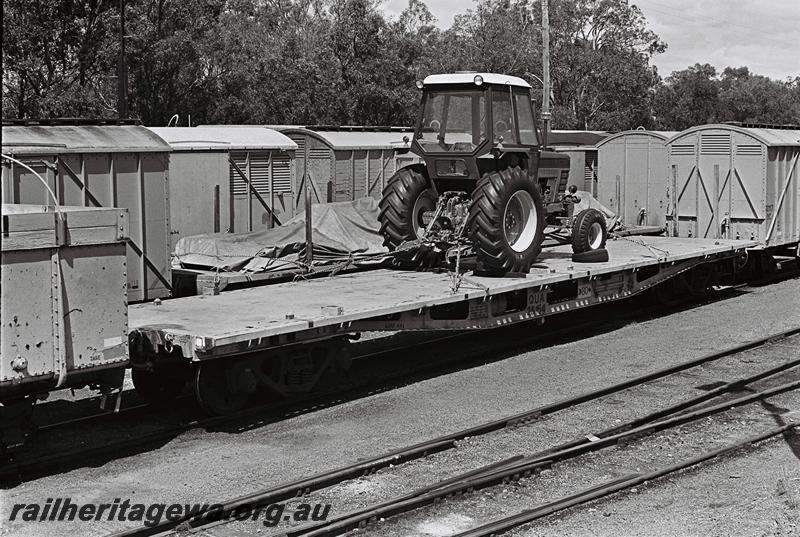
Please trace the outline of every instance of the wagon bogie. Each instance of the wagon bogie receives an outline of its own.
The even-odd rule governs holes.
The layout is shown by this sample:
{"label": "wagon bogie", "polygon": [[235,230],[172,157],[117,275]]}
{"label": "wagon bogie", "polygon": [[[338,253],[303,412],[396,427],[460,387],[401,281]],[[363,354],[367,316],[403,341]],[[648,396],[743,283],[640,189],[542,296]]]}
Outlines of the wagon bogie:
{"label": "wagon bogie", "polygon": [[255,340],[246,344],[216,348],[215,352],[191,351],[176,345],[153,344],[148,338],[134,330],[131,341],[135,385],[137,392],[150,402],[163,402],[181,392],[188,381],[198,404],[209,413],[223,415],[233,413],[243,408],[257,395],[280,399],[307,393],[320,386],[331,382],[350,367],[351,360],[349,339],[345,336],[314,338],[298,343],[275,344],[276,340],[270,344],[266,338],[261,349]]}

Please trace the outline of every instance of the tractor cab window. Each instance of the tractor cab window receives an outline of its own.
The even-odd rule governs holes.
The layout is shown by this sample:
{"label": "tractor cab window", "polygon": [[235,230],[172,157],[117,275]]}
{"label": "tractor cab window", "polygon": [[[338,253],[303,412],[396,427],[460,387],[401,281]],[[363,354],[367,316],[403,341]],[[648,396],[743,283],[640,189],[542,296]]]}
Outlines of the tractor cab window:
{"label": "tractor cab window", "polygon": [[499,144],[502,136],[502,142],[506,144],[518,144],[514,121],[514,116],[512,107],[511,92],[506,88],[501,89],[495,88],[492,92],[492,112],[494,131],[494,142]]}
{"label": "tractor cab window", "polygon": [[535,127],[532,105],[529,95],[522,93],[515,94],[519,133],[520,137],[520,143],[524,145],[538,145]]}
{"label": "tractor cab window", "polygon": [[469,153],[475,150],[486,137],[485,99],[483,91],[430,91],[426,96],[421,124],[417,134],[417,139],[424,152],[452,152]]}

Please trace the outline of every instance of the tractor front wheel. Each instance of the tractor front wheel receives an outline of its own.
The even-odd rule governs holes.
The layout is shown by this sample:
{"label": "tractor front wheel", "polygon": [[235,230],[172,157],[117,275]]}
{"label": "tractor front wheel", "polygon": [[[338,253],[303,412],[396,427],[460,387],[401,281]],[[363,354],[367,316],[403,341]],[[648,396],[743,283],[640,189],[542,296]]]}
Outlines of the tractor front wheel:
{"label": "tractor front wheel", "polygon": [[575,217],[572,229],[572,248],[574,253],[577,254],[605,248],[608,235],[607,227],[604,215],[599,210],[589,208],[582,211]]}
{"label": "tractor front wheel", "polygon": [[470,237],[476,250],[478,267],[486,272],[527,272],[541,251],[541,245],[544,237],[545,219],[542,197],[538,187],[528,176],[525,170],[518,167],[510,167],[505,169],[484,174],[478,182],[474,192],[469,214]]}

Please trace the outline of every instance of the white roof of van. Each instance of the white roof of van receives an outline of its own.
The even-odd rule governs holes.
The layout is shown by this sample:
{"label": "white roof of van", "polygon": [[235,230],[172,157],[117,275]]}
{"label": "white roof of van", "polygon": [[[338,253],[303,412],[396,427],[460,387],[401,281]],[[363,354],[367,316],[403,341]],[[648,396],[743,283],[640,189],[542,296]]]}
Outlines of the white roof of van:
{"label": "white roof of van", "polygon": [[297,144],[283,134],[275,130],[256,126],[201,126],[197,127],[146,127],[152,132],[168,143],[174,151],[220,150],[267,150],[271,149],[288,150],[297,150]]}
{"label": "white roof of van", "polygon": [[607,137],[596,144],[598,148],[612,141],[627,137],[641,136],[648,137],[652,137],[660,140],[665,141],[676,135],[680,131],[662,131],[639,129],[629,130],[619,132]]}
{"label": "white roof of van", "polygon": [[670,145],[681,139],[699,131],[710,130],[725,130],[742,133],[751,136],[768,147],[772,147],[791,146],[795,147],[800,146],[800,129],[782,128],[741,127],[736,125],[728,124],[707,124],[693,127],[680,132],[668,139],[665,143]]}
{"label": "white roof of van", "polygon": [[37,125],[21,126],[2,126],[2,143],[3,151],[19,155],[24,154],[55,154],[131,152],[170,152],[170,147],[162,139],[144,127],[136,125],[111,126],[107,125],[71,125],[41,126]]}

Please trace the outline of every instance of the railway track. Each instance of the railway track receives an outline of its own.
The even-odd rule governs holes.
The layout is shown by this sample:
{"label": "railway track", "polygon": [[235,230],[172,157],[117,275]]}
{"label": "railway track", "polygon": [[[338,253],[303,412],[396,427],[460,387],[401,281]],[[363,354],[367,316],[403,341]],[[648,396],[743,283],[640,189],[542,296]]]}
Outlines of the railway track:
{"label": "railway track", "polygon": [[[516,455],[370,506],[344,513],[320,523],[283,529],[280,534],[293,537],[338,535],[430,504],[442,499],[534,474],[557,463],[573,460],[577,457],[621,443],[629,443],[657,432],[664,431],[800,388],[800,380],[794,380],[710,405],[705,403],[731,395],[758,381],[770,379],[800,366],[800,355],[766,369],[724,384],[699,395],[680,401],[598,433],[592,433],[530,455]],[[182,534],[202,532],[231,521],[225,518],[239,508],[271,505],[332,487],[391,466],[397,466],[455,448],[464,439],[484,436],[510,427],[519,426],[566,409],[729,357],[788,340],[793,344],[800,336],[799,327],[637,377],[618,384],[519,413],[377,456],[368,460],[224,502],[212,519],[202,514],[180,521],[164,521],[153,527],[132,528],[113,535],[117,537],[129,536],[144,537],[178,531]],[[594,487],[535,510],[497,521],[474,535],[489,535],[522,523],[530,517],[567,508],[710,459],[789,430],[794,425],[784,425],[724,448],[685,460],[657,471],[633,475]]]}
{"label": "railway track", "polygon": [[728,445],[644,474],[634,474],[615,480],[608,481],[593,487],[584,489],[579,492],[530,509],[525,510],[489,522],[468,530],[452,534],[452,537],[488,537],[500,534],[517,527],[548,516],[561,511],[603,498],[610,495],[663,477],[738,451],[796,428],[796,424],[785,424],[768,430],[762,433]]}

